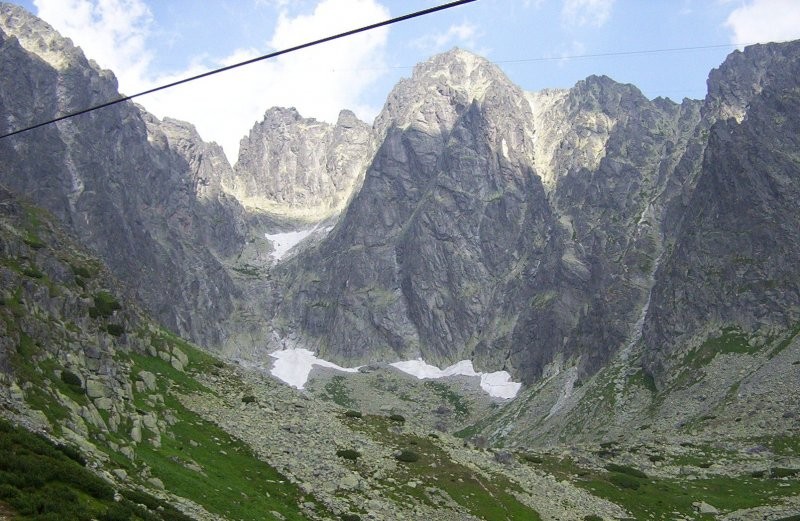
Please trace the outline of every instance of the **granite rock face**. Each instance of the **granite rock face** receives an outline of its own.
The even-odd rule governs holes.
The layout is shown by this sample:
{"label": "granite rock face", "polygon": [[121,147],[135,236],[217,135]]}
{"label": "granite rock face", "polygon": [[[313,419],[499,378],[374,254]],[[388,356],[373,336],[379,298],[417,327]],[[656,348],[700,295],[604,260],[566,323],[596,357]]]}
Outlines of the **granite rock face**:
{"label": "granite rock face", "polygon": [[670,355],[681,345],[722,327],[738,327],[749,333],[767,336],[796,324],[800,318],[800,216],[797,203],[800,192],[800,159],[797,152],[800,141],[800,42],[751,47],[731,55],[722,66],[711,73],[704,111],[715,119],[708,130],[707,143],[691,192],[671,211],[674,232],[654,287],[650,312],[644,325],[645,341],[650,351],[646,359],[653,372],[660,373],[675,364]]}
{"label": "granite rock face", "polygon": [[[766,314],[770,324],[791,325],[797,297],[790,260],[798,258],[795,234],[798,212],[791,207],[797,187],[793,101],[797,44],[755,47],[736,54],[709,79],[710,93],[705,101],[648,100],[635,87],[592,76],[568,90],[524,93],[489,62],[458,49],[433,58],[396,86],[374,126],[381,142],[361,188],[327,240],[280,269],[283,291],[277,323],[304,333],[305,341],[330,359],[365,361],[419,357],[442,364],[469,358],[485,370],[508,369],[528,383],[577,363],[580,375],[592,374],[607,363],[611,354],[643,342],[652,347],[651,361],[681,333],[706,334],[709,321],[735,322],[747,327]],[[724,284],[698,283],[685,275],[716,263]],[[744,263],[752,279],[747,286],[740,281]],[[714,248],[699,231],[716,232]],[[649,371],[664,369],[652,361]],[[734,252],[748,259],[736,263]],[[755,178],[746,171],[764,171]]]}
{"label": "granite rock face", "polygon": [[[234,252],[244,240],[238,216],[242,210],[238,203],[215,188],[214,178],[226,162],[219,149],[203,144],[191,127],[172,121],[160,122],[132,103],[122,103],[0,141],[1,183],[53,213],[104,260],[117,276],[132,286],[146,307],[168,327],[197,341],[213,346],[225,336],[218,323],[229,314],[236,290],[219,259]],[[4,132],[119,97],[115,77],[87,60],[81,51],[43,22],[16,6],[4,3],[0,8],[0,60],[4,72],[0,81],[0,126]]]}
{"label": "granite rock face", "polygon": [[372,128],[346,109],[341,112],[335,125],[303,117],[293,108],[272,108],[266,112],[262,121],[256,124],[241,142],[239,157],[233,171],[224,173],[221,178],[224,188],[250,209],[304,221],[319,221],[340,213],[362,181],[364,172],[374,152],[374,138]]}

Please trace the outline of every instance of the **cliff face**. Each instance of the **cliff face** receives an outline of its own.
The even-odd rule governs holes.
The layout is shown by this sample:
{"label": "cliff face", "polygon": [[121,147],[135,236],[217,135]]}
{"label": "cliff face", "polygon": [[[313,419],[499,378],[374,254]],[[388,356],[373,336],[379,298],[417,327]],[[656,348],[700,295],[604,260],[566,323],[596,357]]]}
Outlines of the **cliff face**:
{"label": "cliff face", "polygon": [[[229,313],[236,290],[218,258],[232,254],[244,240],[238,216],[242,208],[213,185],[220,170],[230,169],[219,149],[202,143],[191,127],[172,121],[160,122],[131,103],[123,103],[0,141],[1,183],[55,214],[108,264],[115,274],[134,288],[139,298],[158,319],[177,332],[211,345],[225,337],[218,322]],[[114,76],[108,71],[101,71],[68,40],[60,37],[52,28],[14,5],[0,5],[0,59],[4,72],[0,81],[0,111],[5,116],[0,126],[7,131],[119,97]]]}
{"label": "cliff face", "polygon": [[[457,49],[430,59],[397,85],[371,128],[344,110],[335,125],[302,118],[294,109],[270,109],[244,140],[236,168],[231,168],[217,145],[204,143],[191,125],[168,119],[162,122],[132,104],[122,104],[1,141],[2,182],[55,214],[101,256],[163,323],[206,344],[222,344],[235,354],[245,314],[249,352],[263,348],[273,334],[318,350],[325,357],[350,363],[422,357],[439,365],[470,358],[483,370],[506,369],[530,383],[576,365],[580,378],[596,373],[617,353],[643,352],[643,365],[661,386],[683,352],[726,326],[768,336],[798,321],[798,212],[797,115],[798,42],[753,47],[733,54],[709,79],[709,94],[704,101],[647,100],[635,87],[592,75],[571,89],[525,93],[487,60]],[[117,96],[113,75],[94,66],[67,40],[16,6],[3,5],[0,44],[2,129],[10,129]],[[319,221],[332,216],[340,219],[325,239],[274,266],[258,227],[283,230],[289,221]]]}
{"label": "cliff face", "polygon": [[796,208],[800,192],[800,162],[797,157],[799,129],[800,43],[794,43],[757,46],[732,54],[720,68],[711,73],[704,111],[713,118],[707,133],[707,144],[692,191],[673,210],[674,236],[653,290],[651,310],[645,323],[645,340],[651,351],[647,359],[654,371],[675,365],[671,357],[680,345],[722,327],[740,327],[750,333],[769,336],[800,321],[800,290],[797,261],[800,256],[800,213]]}
{"label": "cliff face", "polygon": [[468,358],[490,369],[508,368],[529,380],[537,379],[550,362],[580,358],[584,370],[593,371],[631,335],[647,299],[652,273],[662,244],[659,218],[673,191],[666,189],[700,119],[698,102],[647,101],[634,87],[618,84],[607,78],[591,77],[570,90],[525,94],[488,61],[456,49],[421,65],[394,89],[375,125],[382,142],[361,189],[326,242],[283,269],[288,285],[281,317],[297,323],[325,355],[362,360],[419,356],[442,363]]}
{"label": "cliff face", "polygon": [[271,108],[241,142],[239,158],[233,170],[222,175],[222,183],[226,190],[251,209],[303,221],[319,221],[337,214],[343,210],[351,195],[358,187],[374,151],[374,136],[371,128],[349,111],[342,111],[335,125],[301,117],[295,109]]}

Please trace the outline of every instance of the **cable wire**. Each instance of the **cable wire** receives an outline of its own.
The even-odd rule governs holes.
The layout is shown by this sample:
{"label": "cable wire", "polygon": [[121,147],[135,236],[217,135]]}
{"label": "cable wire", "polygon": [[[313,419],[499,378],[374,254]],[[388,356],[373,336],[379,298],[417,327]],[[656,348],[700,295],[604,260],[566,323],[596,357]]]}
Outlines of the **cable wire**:
{"label": "cable wire", "polygon": [[317,45],[360,33],[455,7],[476,1],[477,0],[457,0],[451,2],[386,20],[376,23],[281,50],[193,76],[127,96],[123,96],[107,102],[76,111],[39,123],[1,135],[0,140],[9,137],[67,119],[103,108],[128,101],[149,94],[234,69]]}

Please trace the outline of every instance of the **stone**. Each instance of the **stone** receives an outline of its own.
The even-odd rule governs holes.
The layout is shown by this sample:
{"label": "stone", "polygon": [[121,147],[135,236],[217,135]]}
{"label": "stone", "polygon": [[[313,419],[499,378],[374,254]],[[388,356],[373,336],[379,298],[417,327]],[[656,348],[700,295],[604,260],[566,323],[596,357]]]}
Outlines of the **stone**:
{"label": "stone", "polygon": [[157,383],[156,376],[152,373],[148,371],[139,371],[138,378],[141,382],[146,390],[151,391],[157,391]]}
{"label": "stone", "polygon": [[115,469],[114,468],[111,472],[117,479],[121,481],[125,481],[128,479],[128,475],[126,470],[119,468]]}

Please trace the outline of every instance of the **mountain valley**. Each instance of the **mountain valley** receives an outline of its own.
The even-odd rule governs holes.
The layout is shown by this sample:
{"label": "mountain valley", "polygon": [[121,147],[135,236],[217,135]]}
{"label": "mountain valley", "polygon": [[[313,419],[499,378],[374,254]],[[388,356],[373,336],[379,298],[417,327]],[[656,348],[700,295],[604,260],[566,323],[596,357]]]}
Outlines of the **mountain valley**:
{"label": "mountain valley", "polygon": [[[251,520],[768,520],[800,520],[800,85],[800,41],[749,46],[710,72],[705,100],[647,99],[635,86],[592,75],[569,89],[525,92],[491,62],[456,48],[420,64],[394,88],[372,126],[345,109],[334,124],[303,117],[293,108],[271,108],[244,138],[235,164],[187,122],[158,118],[129,101],[0,140],[0,495],[0,519]],[[0,133],[118,97],[116,79],[45,23],[15,5],[0,3]],[[298,356],[302,349],[321,360],[301,382],[280,380],[276,351]],[[398,369],[400,361],[471,369],[441,378],[420,378]],[[486,374],[513,387],[513,393],[489,394]]]}

